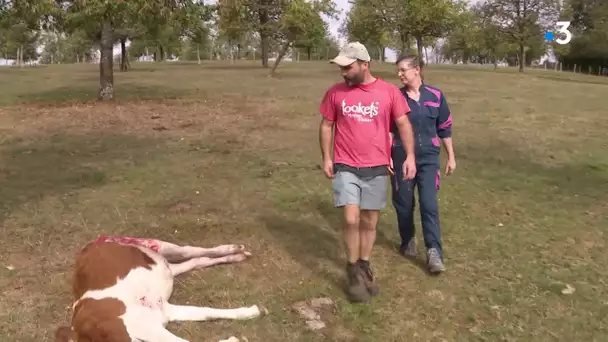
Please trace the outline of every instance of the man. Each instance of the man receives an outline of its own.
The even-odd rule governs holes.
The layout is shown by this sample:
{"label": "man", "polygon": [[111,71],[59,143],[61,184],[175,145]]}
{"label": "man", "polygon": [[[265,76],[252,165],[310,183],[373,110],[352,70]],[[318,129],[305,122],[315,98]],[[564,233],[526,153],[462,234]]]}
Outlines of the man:
{"label": "man", "polygon": [[[416,174],[414,150],[414,137],[408,115],[410,109],[397,86],[372,76],[369,70],[371,59],[365,46],[358,42],[351,42],[345,46],[331,62],[339,66],[345,82],[337,83],[327,90],[320,105],[320,112],[322,116],[319,135],[323,161],[323,171],[332,182],[336,207],[343,208],[344,221],[343,228],[343,236],[348,258],[346,269],[348,283],[347,294],[353,302],[366,302],[373,296],[378,295],[379,291],[369,262],[376,237],[376,227],[380,210],[386,205],[389,175],[392,171],[390,163],[391,140],[390,129],[391,121],[397,126],[407,157],[403,165],[403,178],[412,180]],[[335,127],[333,149],[334,154],[332,159],[332,131]]]}

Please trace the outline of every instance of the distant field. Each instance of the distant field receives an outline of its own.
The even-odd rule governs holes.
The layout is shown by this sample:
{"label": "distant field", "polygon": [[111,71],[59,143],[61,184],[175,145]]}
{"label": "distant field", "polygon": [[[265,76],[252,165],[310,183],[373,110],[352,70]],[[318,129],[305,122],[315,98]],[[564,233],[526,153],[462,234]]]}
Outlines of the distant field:
{"label": "distant field", "polygon": [[[118,102],[110,104],[96,102],[98,65],[67,65],[30,68],[0,68],[0,198],[2,238],[0,249],[0,334],[7,341],[51,341],[55,326],[69,322],[71,265],[76,251],[99,234],[151,236],[176,242],[208,246],[230,242],[247,244],[255,256],[247,262],[196,271],[178,278],[173,302],[219,307],[264,304],[271,315],[252,321],[193,322],[169,325],[171,331],[193,341],[216,341],[231,335],[245,336],[252,341],[608,341],[608,255],[606,251],[608,224],[608,119],[608,78],[539,70],[519,74],[510,69],[433,66],[426,71],[426,81],[443,89],[452,108],[458,169],[453,176],[442,178],[440,207],[448,272],[439,277],[428,277],[417,264],[405,260],[396,253],[397,233],[393,209],[388,207],[381,218],[378,240],[373,259],[382,294],[368,306],[346,302],[342,290],[344,258],[339,236],[340,212],[333,209],[331,187],[319,168],[317,106],[326,88],[340,79],[337,69],[325,62],[284,63],[277,78],[267,78],[268,71],[249,62],[201,64],[141,63],[128,72],[114,72]],[[296,301],[328,295],[336,302],[323,333],[313,333],[290,307]],[[372,66],[377,75],[396,82],[392,64]],[[569,285],[576,290],[569,295],[561,292]]]}

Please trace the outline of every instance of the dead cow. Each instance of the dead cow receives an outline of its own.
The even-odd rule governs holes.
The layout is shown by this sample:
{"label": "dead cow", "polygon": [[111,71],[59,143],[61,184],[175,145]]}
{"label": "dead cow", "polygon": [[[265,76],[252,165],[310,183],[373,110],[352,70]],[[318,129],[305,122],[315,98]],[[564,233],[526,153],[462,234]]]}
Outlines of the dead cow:
{"label": "dead cow", "polygon": [[[251,255],[242,245],[221,245],[211,248],[181,246],[159,240],[110,236],[101,237],[85,246],[76,259],[72,290],[74,298],[71,327],[59,327],[56,332],[56,342],[130,342],[134,341],[157,342],[188,342],[165,329],[166,324],[171,321],[202,321],[216,319],[251,319],[261,316],[265,309],[256,306],[227,309],[218,309],[206,307],[175,305],[168,302],[173,290],[174,277],[190,270],[212,266],[217,264],[241,262]],[[238,342],[238,338],[230,337],[226,342]]]}

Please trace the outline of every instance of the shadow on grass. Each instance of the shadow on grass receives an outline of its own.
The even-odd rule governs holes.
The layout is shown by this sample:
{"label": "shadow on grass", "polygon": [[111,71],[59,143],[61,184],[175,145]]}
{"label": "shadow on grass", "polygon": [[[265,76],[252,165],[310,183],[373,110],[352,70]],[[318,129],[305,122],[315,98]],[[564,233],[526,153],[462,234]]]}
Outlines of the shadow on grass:
{"label": "shadow on grass", "polygon": [[345,283],[342,277],[336,278],[336,274],[320,266],[329,261],[332,268],[336,268],[342,271],[345,265],[344,259],[340,254],[340,241],[336,236],[316,225],[302,220],[293,219],[282,215],[275,214],[262,216],[262,219],[268,231],[277,241],[283,245],[292,258],[313,272],[318,273],[322,278],[329,279],[340,288],[344,288]]}
{"label": "shadow on grass", "polygon": [[[343,277],[343,272],[346,262],[346,257],[342,253],[342,210],[334,207],[330,199],[316,197],[306,202],[312,205],[311,211],[317,211],[327,223],[329,230],[319,225],[310,223],[303,219],[293,219],[286,216],[272,215],[262,217],[267,229],[285,248],[288,253],[301,264],[314,272],[320,272],[321,277],[331,280],[343,290],[345,283]],[[391,241],[383,231],[379,228],[376,241],[376,246],[382,246],[397,253],[399,245]],[[339,271],[337,279],[335,273],[329,272],[318,266],[328,261]],[[309,208],[302,208],[304,212]]]}
{"label": "shadow on grass", "polygon": [[[343,213],[342,209],[335,208],[332,202],[328,199],[319,199],[316,204],[316,209],[324,218],[337,232],[341,233],[342,226],[343,222],[342,217]],[[382,223],[381,220],[378,224],[377,234],[375,246],[380,245],[392,250],[398,251],[398,245],[389,238],[384,232],[381,228]],[[387,204],[390,205],[390,202]]]}
{"label": "shadow on grass", "polygon": [[69,192],[84,188],[96,188],[111,182],[116,170],[136,164],[145,157],[150,158],[142,151],[155,143],[145,139],[125,135],[101,134],[71,135],[60,133],[43,137],[39,140],[25,140],[25,138],[17,138],[3,142],[0,147],[0,207],[3,211],[0,221],[14,209],[28,202],[42,200],[45,196],[56,195],[67,196]]}
{"label": "shadow on grass", "polygon": [[[374,249],[379,247],[383,247],[395,254],[399,254],[400,241],[391,239],[386,233],[385,226],[389,229],[396,229],[396,218],[392,212],[387,219],[386,217],[384,223],[381,217],[377,226],[377,235]],[[331,225],[333,227],[339,231],[342,224],[342,210],[334,208],[332,203],[328,200],[320,200],[317,204],[317,210]],[[430,274],[423,259],[418,258],[412,259],[405,259],[411,262],[427,274]],[[381,211],[383,212],[392,207],[390,196],[388,199],[387,206]]]}

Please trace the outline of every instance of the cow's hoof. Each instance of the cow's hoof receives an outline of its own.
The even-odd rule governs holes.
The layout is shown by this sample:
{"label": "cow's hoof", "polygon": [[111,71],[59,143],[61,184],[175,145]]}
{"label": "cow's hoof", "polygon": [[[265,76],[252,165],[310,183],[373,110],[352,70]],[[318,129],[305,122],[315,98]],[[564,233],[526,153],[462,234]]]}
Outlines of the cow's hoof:
{"label": "cow's hoof", "polygon": [[262,317],[268,315],[269,313],[268,309],[263,306],[259,305],[257,306],[260,312],[260,317]]}

